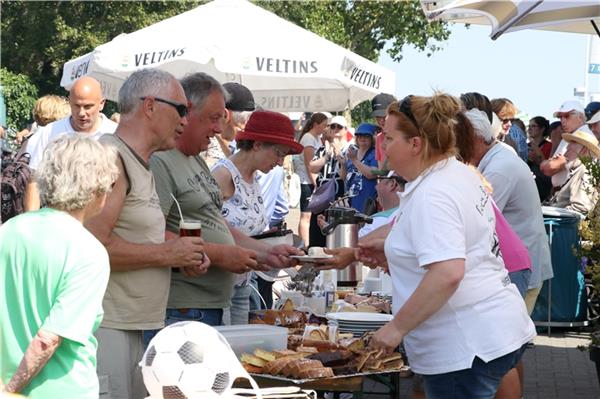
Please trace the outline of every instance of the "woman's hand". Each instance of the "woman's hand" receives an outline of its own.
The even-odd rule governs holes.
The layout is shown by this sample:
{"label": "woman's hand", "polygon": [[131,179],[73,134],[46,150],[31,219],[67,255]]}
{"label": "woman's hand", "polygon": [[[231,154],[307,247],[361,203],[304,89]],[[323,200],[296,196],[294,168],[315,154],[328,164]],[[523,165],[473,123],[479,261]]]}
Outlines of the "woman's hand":
{"label": "woman's hand", "polygon": [[347,151],[347,158],[354,162],[355,161],[357,160],[358,151],[356,148],[352,147],[350,147]]}
{"label": "woman's hand", "polygon": [[342,248],[330,249],[324,248],[324,252],[329,255],[333,255],[333,257],[326,259],[316,261],[314,266],[316,270],[343,269],[349,265],[356,260],[356,250],[353,248],[344,247]]}
{"label": "woman's hand", "polygon": [[369,346],[376,349],[382,349],[389,353],[393,352],[400,344],[403,338],[403,334],[397,329],[395,324],[395,320],[392,320],[378,330],[376,332],[373,336],[370,341]]}
{"label": "woman's hand", "polygon": [[364,264],[372,268],[379,266],[385,269],[388,269],[387,260],[384,252],[384,248],[385,238],[373,238],[373,239],[361,241],[358,245],[359,249],[358,250],[357,259]]}

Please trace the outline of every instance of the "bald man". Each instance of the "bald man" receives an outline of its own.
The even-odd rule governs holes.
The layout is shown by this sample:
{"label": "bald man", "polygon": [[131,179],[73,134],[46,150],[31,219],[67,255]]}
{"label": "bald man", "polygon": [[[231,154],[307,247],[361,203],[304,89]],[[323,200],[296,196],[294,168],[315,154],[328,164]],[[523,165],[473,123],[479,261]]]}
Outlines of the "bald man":
{"label": "bald man", "polygon": [[[101,113],[105,103],[100,83],[92,77],[86,76],[77,80],[71,88],[69,96],[69,102],[71,110],[71,115],[40,128],[29,140],[27,144],[27,150],[31,155],[30,168],[36,170],[42,158],[43,153],[48,144],[63,135],[77,133],[87,134],[96,139],[106,133],[113,133],[118,125]],[[36,184],[32,181],[27,186],[24,206],[26,211],[39,209],[40,205],[39,194]]]}

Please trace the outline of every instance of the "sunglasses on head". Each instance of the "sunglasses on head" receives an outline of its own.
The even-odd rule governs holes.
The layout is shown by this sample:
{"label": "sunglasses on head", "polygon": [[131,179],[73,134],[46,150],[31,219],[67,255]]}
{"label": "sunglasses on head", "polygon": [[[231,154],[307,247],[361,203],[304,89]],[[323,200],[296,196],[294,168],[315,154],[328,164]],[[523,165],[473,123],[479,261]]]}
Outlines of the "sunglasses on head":
{"label": "sunglasses on head", "polygon": [[339,130],[343,128],[344,127],[338,124],[331,124],[330,127],[333,130]]}
{"label": "sunglasses on head", "polygon": [[411,110],[411,101],[412,95],[409,95],[402,100],[399,106],[399,111],[405,115],[413,124],[418,131],[419,129],[419,125],[416,120]]}
{"label": "sunglasses on head", "polygon": [[405,179],[401,177],[396,175],[391,175],[393,176],[377,176],[377,180],[379,181],[386,180],[392,180],[396,181],[397,184],[402,185],[406,184],[406,180]]}
{"label": "sunglasses on head", "polygon": [[162,98],[156,97],[140,97],[140,100],[144,101],[147,98],[152,98],[156,101],[164,103],[169,105],[175,108],[180,117],[185,117],[188,113],[188,108],[187,104],[182,104],[173,102]]}

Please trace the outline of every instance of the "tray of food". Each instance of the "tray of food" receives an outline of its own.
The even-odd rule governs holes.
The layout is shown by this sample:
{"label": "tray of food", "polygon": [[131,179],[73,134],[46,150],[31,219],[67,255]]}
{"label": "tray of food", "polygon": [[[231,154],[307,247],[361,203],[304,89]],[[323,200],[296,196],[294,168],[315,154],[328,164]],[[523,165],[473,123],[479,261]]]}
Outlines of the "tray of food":
{"label": "tray of food", "polygon": [[328,326],[307,326],[304,335],[293,334],[289,335],[287,349],[283,350],[266,350],[258,348],[252,353],[243,353],[240,359],[244,367],[248,372],[253,374],[297,384],[326,379],[334,379],[396,372],[407,373],[409,369],[404,362],[402,354],[398,352],[390,353],[368,347],[369,335],[358,338],[328,330]]}

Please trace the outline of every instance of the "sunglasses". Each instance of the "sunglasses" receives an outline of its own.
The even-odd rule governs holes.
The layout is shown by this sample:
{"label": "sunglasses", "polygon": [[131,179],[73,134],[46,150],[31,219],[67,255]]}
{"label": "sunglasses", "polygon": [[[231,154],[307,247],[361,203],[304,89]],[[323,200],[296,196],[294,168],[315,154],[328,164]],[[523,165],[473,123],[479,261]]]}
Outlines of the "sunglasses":
{"label": "sunglasses", "polygon": [[506,118],[501,120],[502,124],[506,124],[511,123],[512,125],[512,122],[510,118]]}
{"label": "sunglasses", "polygon": [[169,105],[175,108],[179,116],[183,118],[184,117],[188,114],[189,110],[187,104],[183,104],[177,103],[164,99],[157,97],[140,97],[140,100],[144,101],[147,98],[153,98],[155,101],[164,103]]}
{"label": "sunglasses", "polygon": [[339,130],[343,128],[344,127],[338,124],[331,124],[330,127],[333,130]]}
{"label": "sunglasses", "polygon": [[399,111],[405,115],[413,124],[418,131],[420,128],[411,110],[411,101],[412,95],[409,95],[403,99],[399,106]]}
{"label": "sunglasses", "polygon": [[393,176],[377,176],[377,180],[379,181],[388,180],[394,180],[398,183],[396,184],[402,185],[406,184],[406,180],[405,179],[401,177],[396,175],[391,175]]}

